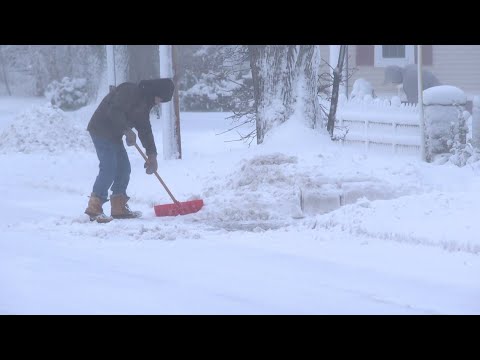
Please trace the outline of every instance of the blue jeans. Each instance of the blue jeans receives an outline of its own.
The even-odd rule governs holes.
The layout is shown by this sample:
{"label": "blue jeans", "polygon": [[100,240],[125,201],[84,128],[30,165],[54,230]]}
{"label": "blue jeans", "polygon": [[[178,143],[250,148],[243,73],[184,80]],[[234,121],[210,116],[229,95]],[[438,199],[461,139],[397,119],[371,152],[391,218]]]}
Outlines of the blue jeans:
{"label": "blue jeans", "polygon": [[122,142],[116,143],[106,138],[90,134],[99,160],[99,172],[93,187],[93,193],[104,202],[108,201],[108,191],[111,186],[112,195],[122,194],[126,195],[126,190],[129,183],[131,168],[128,156],[125,148]]}

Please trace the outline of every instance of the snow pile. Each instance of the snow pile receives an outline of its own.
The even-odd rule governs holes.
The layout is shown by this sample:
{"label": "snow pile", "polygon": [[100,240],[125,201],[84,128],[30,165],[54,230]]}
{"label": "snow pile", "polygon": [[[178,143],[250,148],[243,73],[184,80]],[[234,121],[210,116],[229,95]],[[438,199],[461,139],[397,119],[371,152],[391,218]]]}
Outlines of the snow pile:
{"label": "snow pile", "polygon": [[335,230],[357,236],[361,235],[381,239],[440,247],[449,251],[462,251],[480,254],[480,223],[473,220],[472,210],[477,209],[480,198],[478,194],[472,197],[472,193],[451,193],[434,192],[427,194],[412,196],[406,196],[388,201],[372,201],[364,200],[352,205],[347,205],[336,211],[317,217],[315,226],[319,231],[327,229]]}
{"label": "snow pile", "polygon": [[464,105],[467,100],[466,94],[460,89],[456,87],[448,85],[443,85],[430,88],[423,91],[423,101],[425,105]]}
{"label": "snow pile", "polygon": [[42,106],[32,107],[16,116],[10,125],[6,127],[0,135],[0,152],[5,153],[11,152],[34,153],[42,152],[53,153],[62,153],[66,151],[85,150],[93,150],[93,146],[86,130],[84,123],[80,124],[75,123],[65,112],[49,104]]}
{"label": "snow pile", "polygon": [[199,220],[225,228],[237,229],[251,225],[251,230],[258,226],[264,229],[285,226],[285,220],[299,214],[300,210],[299,196],[295,173],[298,158],[278,153],[263,155],[258,155],[246,160],[241,161],[234,171],[226,177],[215,176],[208,181],[209,185],[204,191],[202,195],[207,206],[195,217]]}
{"label": "snow pile", "polygon": [[[263,229],[289,226],[296,219],[309,215],[320,214],[335,210],[341,206],[353,203],[362,198],[371,200],[390,199],[420,191],[419,176],[417,169],[406,166],[397,167],[387,164],[384,170],[374,175],[366,170],[373,164],[367,164],[367,160],[332,142],[319,131],[306,128],[299,119],[292,117],[289,121],[273,129],[265,138],[264,144],[248,159],[242,160],[225,176],[214,176],[206,181],[207,185],[202,197],[205,201],[206,206],[197,216],[200,221],[225,228],[238,229],[247,229],[246,223],[250,224],[252,229],[258,227]],[[399,184],[398,175],[412,180]]]}
{"label": "snow pile", "polygon": [[[195,215],[195,219],[203,223],[230,230],[259,230],[274,229],[293,225],[296,220],[307,216],[321,214],[333,211],[344,205],[355,203],[364,198],[370,200],[391,199],[421,191],[418,181],[399,184],[397,179],[400,172],[404,178],[415,177],[419,175],[408,166],[400,169],[387,168],[376,176],[362,170],[364,164],[355,162],[355,158],[339,157],[333,154],[317,155],[316,158],[293,156],[287,153],[273,152],[275,153],[256,154],[249,159],[243,160],[226,176],[214,176],[206,181],[207,185],[202,195],[206,205],[203,210]],[[348,171],[343,167],[348,165]]]}
{"label": "snow pile", "polygon": [[[303,117],[294,114],[285,122],[278,126],[273,127],[270,131],[266,133],[262,147],[266,151],[276,151],[286,153],[299,154],[303,152],[310,152],[320,144],[331,143],[325,130],[313,130],[306,125]],[[270,107],[270,111],[275,111],[278,116],[284,116],[281,104],[277,104],[274,110]]]}
{"label": "snow pile", "polygon": [[[47,233],[64,228],[71,234],[83,238],[92,237],[103,240],[116,239],[124,237],[134,241],[156,241],[160,240],[173,241],[177,239],[197,239],[202,238],[201,226],[197,224],[197,228],[189,226],[185,226],[185,218],[178,218],[164,217],[166,218],[155,217],[148,220],[142,219],[132,219],[129,221],[114,221],[99,227],[97,223],[90,221],[87,215],[80,215],[76,217],[67,217],[63,216],[56,218],[50,218],[29,224],[24,224],[25,228],[34,231],[41,231]],[[104,210],[109,206],[105,206]]]}

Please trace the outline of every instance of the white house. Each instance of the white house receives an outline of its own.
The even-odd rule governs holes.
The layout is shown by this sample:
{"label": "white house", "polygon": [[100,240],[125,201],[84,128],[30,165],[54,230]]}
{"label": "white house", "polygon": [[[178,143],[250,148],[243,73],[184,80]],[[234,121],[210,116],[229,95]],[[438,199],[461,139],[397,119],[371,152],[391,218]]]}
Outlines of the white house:
{"label": "white house", "polygon": [[[466,93],[471,107],[471,101],[474,95],[480,95],[480,45],[422,45],[423,67],[432,71],[442,84],[457,86]],[[355,70],[350,70],[351,77],[347,85],[347,92],[351,92],[354,81],[359,78],[363,78],[372,84],[377,95],[393,95],[397,93],[397,88],[392,84],[383,86],[384,74],[384,68],[389,65],[403,65],[417,63],[416,45],[348,45],[347,67]],[[336,51],[332,45],[321,45],[321,57],[330,64],[330,51]]]}

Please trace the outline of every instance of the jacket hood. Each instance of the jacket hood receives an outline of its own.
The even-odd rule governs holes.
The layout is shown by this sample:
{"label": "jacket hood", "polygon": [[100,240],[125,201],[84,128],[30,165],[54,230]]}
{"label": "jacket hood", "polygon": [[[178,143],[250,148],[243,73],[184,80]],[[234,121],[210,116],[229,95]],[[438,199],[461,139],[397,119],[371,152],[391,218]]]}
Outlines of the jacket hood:
{"label": "jacket hood", "polygon": [[172,99],[174,91],[175,86],[171,78],[159,78],[161,79],[141,80],[139,83],[139,87],[144,97],[148,99],[149,101],[153,100],[155,96],[162,98],[162,102],[168,102]]}

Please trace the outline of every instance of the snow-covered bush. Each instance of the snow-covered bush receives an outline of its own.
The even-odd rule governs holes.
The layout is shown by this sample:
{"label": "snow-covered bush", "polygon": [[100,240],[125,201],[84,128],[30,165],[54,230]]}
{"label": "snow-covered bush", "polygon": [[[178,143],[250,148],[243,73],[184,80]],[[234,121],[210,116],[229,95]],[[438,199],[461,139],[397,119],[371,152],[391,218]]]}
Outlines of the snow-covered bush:
{"label": "snow-covered bush", "polygon": [[247,45],[203,45],[192,54],[190,54],[190,59],[181,78],[179,89],[180,105],[182,111],[222,111],[246,114],[253,111],[253,83],[250,69]]}
{"label": "snow-covered bush", "polygon": [[52,104],[63,110],[76,110],[88,104],[88,98],[87,83],[86,79],[76,78],[71,79],[68,77],[64,77],[61,82],[55,80],[48,85],[45,91],[45,95]]}
{"label": "snow-covered bush", "polygon": [[359,78],[354,82],[352,91],[350,97],[352,99],[371,99],[376,97],[374,89],[370,82],[362,78]]}
{"label": "snow-covered bush", "polygon": [[474,148],[470,143],[464,144],[460,144],[462,143],[458,142],[453,143],[450,151],[451,155],[448,157],[448,161],[453,164],[457,166],[462,167],[466,165],[480,160],[480,152]]}
{"label": "snow-covered bush", "polygon": [[456,154],[453,161],[461,166],[465,165],[465,157],[469,157],[468,152],[464,153],[464,150],[467,143],[467,136],[468,130],[467,121],[470,115],[465,109],[466,97],[464,93],[461,89],[451,86],[438,86],[424,90],[425,120],[427,144],[427,157],[431,159],[439,154],[446,154],[451,153]]}
{"label": "snow-covered bush", "polygon": [[449,162],[461,167],[480,160],[480,151],[472,146],[471,139],[467,143],[469,128],[466,120],[471,117],[469,111],[463,111],[459,116],[458,127],[458,131],[455,131],[455,128],[452,124],[450,139],[447,144],[450,148],[450,153]]}
{"label": "snow-covered bush", "polygon": [[457,121],[458,117],[458,110],[454,107],[448,107],[440,105],[432,105],[425,108],[426,136],[428,137],[429,149],[429,153],[432,155],[444,153],[449,153],[455,141],[455,137],[458,132],[458,125]]}
{"label": "snow-covered bush", "polygon": [[244,78],[231,80],[229,79],[221,79],[217,76],[212,74],[202,74],[198,82],[186,91],[180,91],[181,104],[183,109],[190,111],[232,111],[236,109],[238,100],[235,94],[243,84],[249,80]]}
{"label": "snow-covered bush", "polygon": [[480,148],[480,96],[475,96],[473,97],[472,116],[469,118],[468,123],[469,127],[471,130],[471,139],[472,143],[475,147]]}

